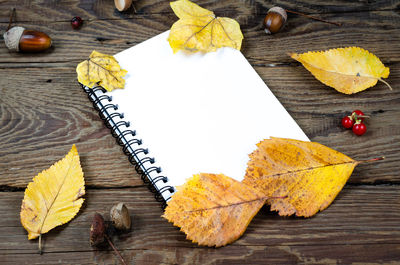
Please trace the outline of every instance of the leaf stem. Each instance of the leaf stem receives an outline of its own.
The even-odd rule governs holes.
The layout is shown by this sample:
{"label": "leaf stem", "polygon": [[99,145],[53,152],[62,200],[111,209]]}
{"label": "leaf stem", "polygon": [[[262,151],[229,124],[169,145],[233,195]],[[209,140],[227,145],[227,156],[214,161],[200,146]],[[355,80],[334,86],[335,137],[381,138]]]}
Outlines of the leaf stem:
{"label": "leaf stem", "polygon": [[376,158],[365,160],[361,160],[357,162],[361,163],[366,163],[378,161],[383,160],[386,158],[383,156],[381,157]]}
{"label": "leaf stem", "polygon": [[303,13],[298,12],[285,9],[285,10],[287,13],[291,13],[299,15],[315,20],[326,23],[333,24],[337,26],[341,26],[342,25],[341,23],[329,21],[318,18],[313,16],[307,15]]}
{"label": "leaf stem", "polygon": [[393,90],[391,86],[390,87],[389,83],[380,78],[377,79],[382,82],[388,86],[390,90]]}
{"label": "leaf stem", "polygon": [[105,237],[107,240],[109,244],[120,259],[122,264],[127,265],[122,256],[118,250],[114,245],[108,236],[109,235],[105,235]]}
{"label": "leaf stem", "polygon": [[42,255],[43,254],[41,241],[42,235],[41,233],[39,236],[39,240],[38,244],[39,254]]}

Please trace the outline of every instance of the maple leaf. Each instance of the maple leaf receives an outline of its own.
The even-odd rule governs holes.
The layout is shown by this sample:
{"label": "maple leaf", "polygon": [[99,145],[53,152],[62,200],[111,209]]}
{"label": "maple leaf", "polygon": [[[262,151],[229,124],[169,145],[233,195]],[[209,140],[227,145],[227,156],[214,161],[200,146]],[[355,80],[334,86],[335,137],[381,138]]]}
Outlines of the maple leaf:
{"label": "maple leaf", "polygon": [[334,88],[338,91],[345,94],[353,94],[364,90],[376,84],[378,80],[386,84],[391,89],[390,85],[385,81],[381,79],[389,77],[389,68],[384,66],[378,57],[364,49],[357,47],[349,47],[347,48],[332,49],[322,52],[309,52],[301,54],[294,53],[290,54],[292,58],[302,63],[304,67],[308,70],[320,81],[326,85]]}
{"label": "maple leaf", "polygon": [[[22,202],[20,216],[22,225],[28,232],[28,239],[35,239],[55,227],[68,222],[77,214],[84,200],[81,198],[85,193],[83,173],[80,165],[79,156],[74,144],[69,153],[61,160],[57,162],[49,168],[43,171],[33,178],[33,182],[29,183],[25,191],[24,198]],[[41,248],[39,242],[39,249]]]}
{"label": "maple leaf", "polygon": [[243,234],[252,219],[263,205],[266,199],[261,192],[258,191],[222,174],[205,174],[195,175],[183,185],[177,188],[177,192],[172,196],[172,200],[169,201],[163,217],[177,226],[187,235],[187,238],[201,245],[220,247],[233,242]]}
{"label": "maple leaf", "polygon": [[214,13],[195,4],[187,0],[180,0],[170,3],[171,7],[176,15],[180,18],[178,21],[174,23],[171,29],[168,40],[173,51],[175,53],[179,50],[183,49],[190,52],[198,52],[196,51],[207,52],[216,51],[217,48],[224,47],[231,47],[240,50],[243,37],[240,29],[240,25],[234,20],[226,17],[216,17]]}
{"label": "maple leaf", "polygon": [[314,142],[306,142],[297,140],[278,138],[273,138],[262,141],[258,144],[258,148],[250,155],[250,159],[246,173],[244,183],[253,187],[268,197],[288,197],[279,199],[275,198],[266,200],[271,206],[271,210],[279,211],[279,215],[291,215],[295,213],[298,216],[309,217],[328,207],[346,183],[356,165],[360,163],[341,153],[318,143]]}
{"label": "maple leaf", "polygon": [[128,71],[121,69],[117,61],[113,56],[100,53],[96,51],[93,51],[88,59],[82,62],[77,66],[76,70],[78,77],[78,81],[82,84],[86,86],[91,88],[97,85],[101,86],[108,91],[111,91],[117,88],[124,88],[125,84],[125,80],[123,78]]}

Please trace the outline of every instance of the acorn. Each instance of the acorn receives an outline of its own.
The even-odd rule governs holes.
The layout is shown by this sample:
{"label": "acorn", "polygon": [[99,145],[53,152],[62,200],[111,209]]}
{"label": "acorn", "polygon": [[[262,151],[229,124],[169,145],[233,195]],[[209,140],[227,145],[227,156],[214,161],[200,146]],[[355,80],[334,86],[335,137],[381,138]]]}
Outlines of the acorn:
{"label": "acorn", "polygon": [[116,7],[118,11],[122,12],[123,11],[127,11],[125,10],[129,9],[132,4],[132,0],[114,0],[115,7]]}
{"label": "acorn", "polygon": [[269,9],[265,18],[264,21],[265,33],[270,34],[276,33],[282,29],[285,24],[287,20],[287,14],[285,10],[283,8],[279,7],[274,7],[270,9]]}
{"label": "acorn", "polygon": [[12,51],[23,52],[40,52],[45,50],[51,47],[52,41],[50,37],[46,34],[42,32],[34,30],[28,30],[22,27],[16,26],[6,31],[3,36],[4,36],[5,43],[8,49]]}
{"label": "acorn", "polygon": [[127,207],[126,207],[124,203],[120,202],[112,207],[110,211],[110,216],[114,227],[120,230],[129,230],[131,227],[131,218]]}
{"label": "acorn", "polygon": [[93,246],[97,246],[102,244],[106,239],[106,225],[103,216],[98,213],[95,213],[92,222],[90,230],[90,244]]}

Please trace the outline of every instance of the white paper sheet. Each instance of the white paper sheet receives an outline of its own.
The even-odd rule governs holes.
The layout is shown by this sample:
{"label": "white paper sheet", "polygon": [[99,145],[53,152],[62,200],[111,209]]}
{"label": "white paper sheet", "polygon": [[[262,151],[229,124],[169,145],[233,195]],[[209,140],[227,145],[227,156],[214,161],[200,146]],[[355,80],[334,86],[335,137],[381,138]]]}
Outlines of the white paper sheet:
{"label": "white paper sheet", "polygon": [[156,164],[162,168],[162,175],[167,176],[170,184],[174,186],[181,185],[195,173],[222,173],[238,180],[243,180],[248,160],[248,156],[256,147],[256,143],[271,136],[307,140],[307,137],[283,107],[244,57],[241,52],[231,48],[223,48],[215,52],[204,54],[187,54],[181,51],[174,55],[167,41],[169,31],[159,35],[120,53],[115,56],[122,68],[128,70],[125,89],[111,92],[113,99],[137,133],[137,137],[142,138],[144,144],[149,150],[149,156],[156,158]]}

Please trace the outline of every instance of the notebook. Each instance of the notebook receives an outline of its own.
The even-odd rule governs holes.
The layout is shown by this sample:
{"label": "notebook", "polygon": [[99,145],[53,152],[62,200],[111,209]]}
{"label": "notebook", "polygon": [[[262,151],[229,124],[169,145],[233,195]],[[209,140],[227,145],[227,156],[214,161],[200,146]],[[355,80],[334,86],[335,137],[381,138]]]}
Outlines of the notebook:
{"label": "notebook", "polygon": [[177,186],[181,185],[194,174],[203,173],[221,173],[240,181],[244,177],[250,153],[255,150],[258,142],[271,136],[304,140],[308,138],[265,84],[240,51],[228,47],[219,49],[215,52],[190,54],[180,51],[174,55],[167,41],[169,30],[115,55],[122,68],[128,71],[125,88],[107,92],[100,87],[91,88],[83,87],[107,126],[144,181],[155,194],[157,200],[167,203]]}

